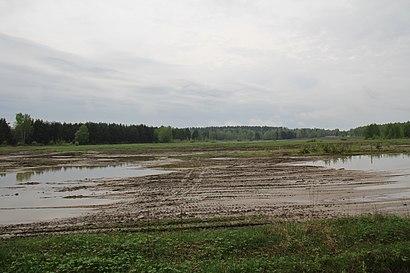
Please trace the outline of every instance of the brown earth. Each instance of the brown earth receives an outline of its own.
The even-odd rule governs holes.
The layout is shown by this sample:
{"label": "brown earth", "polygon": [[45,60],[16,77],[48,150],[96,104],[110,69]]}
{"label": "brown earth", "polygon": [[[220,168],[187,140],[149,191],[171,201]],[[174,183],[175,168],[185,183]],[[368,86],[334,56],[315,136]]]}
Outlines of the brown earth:
{"label": "brown earth", "polygon": [[[124,161],[152,160],[142,162],[143,166],[173,170],[171,173],[121,179],[107,179],[92,181],[80,187],[101,193],[97,198],[109,198],[113,200],[112,204],[89,206],[94,209],[84,216],[55,221],[26,224],[0,226],[0,238],[41,234],[76,232],[93,232],[110,230],[125,229],[135,226],[139,222],[161,219],[177,219],[250,216],[263,215],[275,220],[324,218],[337,216],[379,212],[402,214],[408,214],[409,197],[389,197],[390,195],[400,193],[400,189],[362,189],[363,186],[389,183],[393,175],[385,172],[374,173],[294,164],[308,158],[283,157],[273,158],[218,158],[188,157],[172,158],[167,154],[154,154],[139,156],[110,155],[99,153],[89,153],[78,155],[66,155],[56,154],[3,156],[0,160],[3,170],[17,170],[31,165],[54,166],[113,164]],[[67,187],[62,190],[69,192],[76,188]],[[73,194],[72,198],[83,198]]]}

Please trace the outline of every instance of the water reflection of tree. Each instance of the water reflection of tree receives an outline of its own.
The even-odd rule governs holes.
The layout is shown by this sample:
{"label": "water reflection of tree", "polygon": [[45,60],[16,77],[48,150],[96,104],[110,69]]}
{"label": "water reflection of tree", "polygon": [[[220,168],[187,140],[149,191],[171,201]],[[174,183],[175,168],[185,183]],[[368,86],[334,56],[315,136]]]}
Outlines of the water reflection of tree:
{"label": "water reflection of tree", "polygon": [[27,181],[31,179],[31,178],[34,174],[34,172],[32,171],[28,172],[26,172],[16,173],[16,181],[21,182]]}
{"label": "water reflection of tree", "polygon": [[[41,168],[29,171],[24,172],[16,173],[16,181],[19,182],[24,182],[29,180],[35,175],[41,175],[48,172],[55,172],[73,170],[71,169],[77,170],[81,170],[85,169],[89,170],[96,169],[101,169],[109,167],[115,167],[122,166],[125,164],[108,164],[110,165],[98,166],[57,166],[53,167]],[[4,176],[7,174],[3,173],[0,173],[0,176]]]}
{"label": "water reflection of tree", "polygon": [[352,160],[352,156],[339,156],[341,157],[336,157],[328,158],[323,160],[325,164],[326,165],[328,166],[338,164],[336,163],[342,162],[343,164],[347,162]]}
{"label": "water reflection of tree", "polygon": [[400,154],[372,154],[368,155],[364,155],[348,156],[343,156],[328,158],[323,160],[326,166],[337,165],[335,164],[340,163],[344,164],[348,162],[352,162],[355,158],[360,160],[363,159],[361,158],[370,160],[371,165],[372,164],[374,163],[374,159],[393,158],[398,158],[396,157],[402,156],[402,158],[410,157],[410,155]]}

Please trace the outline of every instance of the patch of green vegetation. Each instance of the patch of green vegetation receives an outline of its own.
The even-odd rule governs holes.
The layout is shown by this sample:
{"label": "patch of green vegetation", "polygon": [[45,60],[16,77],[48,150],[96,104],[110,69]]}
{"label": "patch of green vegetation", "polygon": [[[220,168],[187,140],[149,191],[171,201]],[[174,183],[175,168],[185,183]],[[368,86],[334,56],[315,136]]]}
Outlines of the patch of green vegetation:
{"label": "patch of green vegetation", "polygon": [[373,154],[398,153],[410,153],[410,148],[409,143],[406,139],[400,140],[359,140],[349,141],[342,138],[340,142],[328,141],[310,141],[301,145],[299,150],[299,154],[304,155],[313,155],[317,156],[324,155],[350,155]]}
{"label": "patch of green vegetation", "polygon": [[72,145],[30,146],[0,146],[0,154],[29,153],[41,154],[54,152],[59,153],[75,153],[79,155],[88,152],[99,152],[111,154],[127,154],[142,155],[152,153],[172,152],[173,153],[185,153],[184,157],[263,157],[309,155],[315,156],[326,155],[350,155],[371,154],[394,153],[410,153],[410,139],[375,140],[369,139],[342,138],[340,139],[334,138],[330,139],[288,140],[266,141],[226,141],[204,142],[187,142],[137,144],[118,144],[96,145],[82,145],[78,146]]}
{"label": "patch of green vegetation", "polygon": [[234,150],[257,149],[275,148],[275,147],[299,145],[306,142],[306,140],[281,140],[277,141],[224,141],[202,142],[192,142],[188,141],[184,142],[162,143],[136,144],[117,144],[95,145],[82,145],[78,146],[72,145],[59,145],[37,146],[0,146],[0,153],[4,154],[8,153],[23,152],[35,152],[39,153],[50,152],[87,152],[91,151],[112,152],[121,152],[130,153],[150,151],[190,151],[194,152],[199,151],[213,151]]}
{"label": "patch of green vegetation", "polygon": [[3,272],[410,272],[410,218],[377,215],[362,217],[352,217],[327,220],[316,220],[304,222],[279,222],[255,226],[223,228],[205,228],[195,229],[187,228],[183,222],[180,230],[92,234],[70,235],[27,238],[18,238],[2,241],[0,245],[0,267]]}

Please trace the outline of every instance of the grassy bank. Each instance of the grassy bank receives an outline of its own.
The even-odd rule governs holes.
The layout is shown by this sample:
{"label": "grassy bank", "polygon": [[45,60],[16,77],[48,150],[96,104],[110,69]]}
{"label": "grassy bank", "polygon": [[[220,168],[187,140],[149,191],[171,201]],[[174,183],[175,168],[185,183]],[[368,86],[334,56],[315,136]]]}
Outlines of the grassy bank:
{"label": "grassy bank", "polygon": [[12,239],[0,242],[0,269],[4,272],[410,272],[410,219],[393,216],[375,216],[342,218],[338,219],[302,222],[280,222],[255,226],[191,229],[181,223],[180,229],[156,231],[114,233],[56,236]]}
{"label": "grassy bank", "polygon": [[213,157],[231,156],[240,157],[247,157],[301,155],[312,155],[316,156],[323,155],[349,155],[387,153],[410,153],[410,139],[378,140],[349,139],[321,139],[299,140],[260,141],[200,142],[186,142],[164,143],[136,144],[118,144],[96,145],[80,145],[82,146],[68,145],[34,146],[20,146],[16,147],[6,146],[0,146],[0,154],[10,154],[23,152],[36,153],[47,153],[51,152],[66,153],[72,152],[81,153],[94,151],[108,153],[142,154],[154,152],[206,152],[205,154],[198,154],[194,156]]}

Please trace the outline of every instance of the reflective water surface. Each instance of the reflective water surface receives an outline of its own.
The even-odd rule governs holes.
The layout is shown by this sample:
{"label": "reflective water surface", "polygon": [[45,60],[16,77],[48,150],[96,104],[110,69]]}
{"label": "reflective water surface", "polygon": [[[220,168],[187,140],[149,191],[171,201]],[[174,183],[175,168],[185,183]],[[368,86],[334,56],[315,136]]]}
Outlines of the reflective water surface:
{"label": "reflective water surface", "polygon": [[[116,177],[120,178],[122,177],[141,176],[153,174],[166,173],[166,171],[164,171],[142,168],[141,166],[128,164],[121,164],[123,165],[95,166],[76,166],[54,167],[28,169],[21,172],[13,172],[0,175],[0,187],[4,187],[6,185],[27,184],[34,183],[49,183],[64,182],[80,180],[92,178],[111,178]],[[29,182],[27,183],[19,183],[21,182]]]}
{"label": "reflective water surface", "polygon": [[333,168],[342,168],[355,170],[376,171],[410,171],[410,155],[402,154],[385,155],[363,155],[346,157],[336,158],[331,158],[331,159],[309,162],[309,165],[325,166]]}
{"label": "reflective water surface", "polygon": [[[20,172],[16,172],[4,173],[0,175],[0,224],[24,223],[80,215],[94,205],[107,204],[113,202],[113,200],[96,197],[107,192],[103,192],[85,189],[79,189],[71,191],[62,191],[62,187],[95,185],[95,181],[104,178],[120,178],[141,176],[168,173],[168,171],[149,169],[143,168],[139,165],[123,164],[122,165],[77,167],[56,167],[27,169]],[[80,198],[69,198],[71,197],[82,197]]]}
{"label": "reflective water surface", "polygon": [[404,154],[395,154],[391,155],[364,155],[329,159],[309,162],[304,164],[319,166],[324,166],[332,168],[343,168],[351,170],[376,171],[385,171],[391,173],[391,180],[393,183],[360,187],[360,189],[387,189],[400,188],[407,189],[399,195],[406,197],[409,196],[410,190],[410,155]]}

